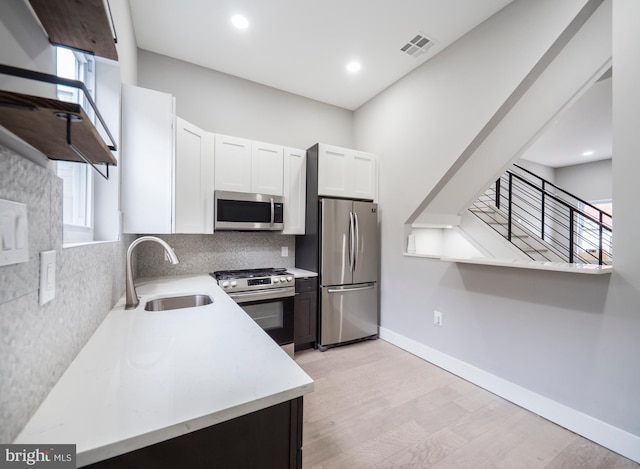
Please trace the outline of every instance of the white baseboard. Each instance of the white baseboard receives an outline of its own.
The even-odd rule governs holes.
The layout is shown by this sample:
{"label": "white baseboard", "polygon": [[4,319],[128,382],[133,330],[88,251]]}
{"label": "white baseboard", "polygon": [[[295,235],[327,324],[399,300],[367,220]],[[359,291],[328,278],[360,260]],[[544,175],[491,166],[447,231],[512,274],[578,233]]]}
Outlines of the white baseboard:
{"label": "white baseboard", "polygon": [[380,326],[380,338],[483,388],[497,395],[607,448],[627,458],[640,463],[640,437],[618,428],[524,388],[489,373],[483,370]]}

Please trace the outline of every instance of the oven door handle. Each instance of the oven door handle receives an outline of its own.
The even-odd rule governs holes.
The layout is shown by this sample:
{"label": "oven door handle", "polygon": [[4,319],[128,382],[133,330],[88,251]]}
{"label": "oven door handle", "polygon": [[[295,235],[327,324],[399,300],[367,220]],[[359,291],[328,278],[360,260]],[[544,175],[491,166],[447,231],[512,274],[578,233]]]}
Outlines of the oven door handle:
{"label": "oven door handle", "polygon": [[230,293],[227,294],[238,303],[253,301],[259,301],[265,299],[274,299],[291,297],[295,296],[295,291],[292,287],[291,289],[287,288],[288,289],[280,289],[277,291],[270,290],[246,292]]}

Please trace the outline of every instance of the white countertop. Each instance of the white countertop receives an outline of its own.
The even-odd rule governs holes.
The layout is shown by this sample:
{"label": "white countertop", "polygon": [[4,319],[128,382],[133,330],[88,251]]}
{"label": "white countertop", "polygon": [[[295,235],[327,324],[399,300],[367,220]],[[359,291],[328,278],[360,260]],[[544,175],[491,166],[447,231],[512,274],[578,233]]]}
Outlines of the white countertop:
{"label": "white countertop", "polygon": [[[135,310],[124,310],[124,298],[119,301],[72,363],[15,441],[22,444],[65,443],[77,445],[77,465],[82,466],[206,427],[313,392],[313,381],[270,337],[221,290],[209,275],[141,279],[136,286],[141,302]],[[144,305],[149,299],[192,293],[207,293],[214,301],[211,305],[161,312],[144,312]]]}
{"label": "white countertop", "polygon": [[310,271],[293,267],[295,268],[287,268],[286,270],[294,275],[295,278],[316,277],[319,276],[317,272]]}

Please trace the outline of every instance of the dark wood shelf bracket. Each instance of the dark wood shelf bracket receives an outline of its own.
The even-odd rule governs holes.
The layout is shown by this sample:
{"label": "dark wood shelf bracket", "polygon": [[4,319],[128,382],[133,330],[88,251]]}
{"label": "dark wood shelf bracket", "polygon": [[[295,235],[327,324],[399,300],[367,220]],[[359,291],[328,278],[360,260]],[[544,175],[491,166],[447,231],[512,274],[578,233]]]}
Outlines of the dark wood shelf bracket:
{"label": "dark wood shelf bracket", "polygon": [[78,117],[74,114],[68,113],[59,113],[58,116],[66,120],[66,129],[67,127],[66,135],[67,143],[72,150],[76,153],[78,157],[85,161],[88,164],[102,177],[107,180],[109,179],[109,164],[105,164],[105,173],[100,171],[96,164],[89,160],[77,146],[73,144],[72,139],[72,134],[71,130],[74,119]]}
{"label": "dark wood shelf bracket", "polygon": [[[41,139],[46,137],[46,133],[35,138],[32,129],[27,129],[24,121],[29,119],[22,116],[10,116],[0,122],[5,127],[44,153],[49,159],[83,162],[91,165],[93,169],[105,179],[109,179],[109,166],[118,164],[116,160],[110,152],[118,150],[115,139],[109,130],[95,103],[84,84],[80,81],[67,79],[53,75],[0,64],[0,74],[58,85],[68,86],[81,90],[108,138],[111,144],[104,142],[79,105],[45,98],[40,98],[16,93],[2,92],[2,100],[0,104],[5,110],[11,109],[15,113],[34,111],[40,109],[52,110],[55,112],[46,114],[47,123],[50,131],[56,131],[57,127],[55,122],[66,121],[66,145],[71,152],[61,150],[53,144],[43,143]],[[85,135],[79,134],[86,148],[91,148],[91,157],[76,144],[71,137],[82,131]],[[97,164],[103,164],[107,167],[104,173],[98,169]],[[73,134],[72,129],[74,124],[83,127]]]}

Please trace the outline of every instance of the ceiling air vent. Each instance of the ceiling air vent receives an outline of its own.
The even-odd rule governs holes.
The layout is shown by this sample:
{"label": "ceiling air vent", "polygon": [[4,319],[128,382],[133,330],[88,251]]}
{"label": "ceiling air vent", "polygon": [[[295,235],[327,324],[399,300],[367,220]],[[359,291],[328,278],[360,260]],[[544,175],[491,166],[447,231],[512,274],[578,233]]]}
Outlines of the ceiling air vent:
{"label": "ceiling air vent", "polygon": [[434,43],[435,41],[427,37],[422,33],[418,33],[415,37],[405,44],[400,50],[413,57],[418,57],[425,53]]}

